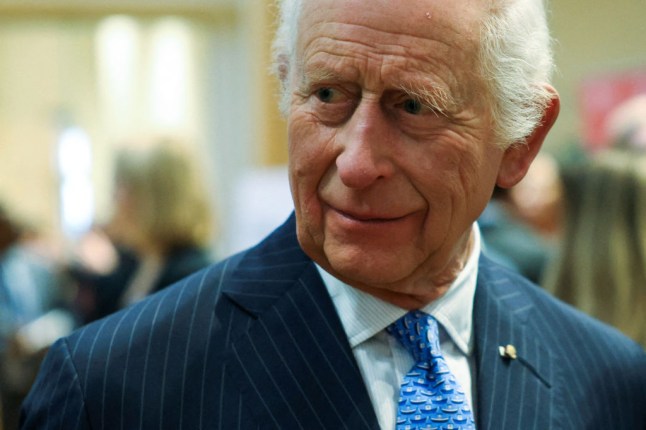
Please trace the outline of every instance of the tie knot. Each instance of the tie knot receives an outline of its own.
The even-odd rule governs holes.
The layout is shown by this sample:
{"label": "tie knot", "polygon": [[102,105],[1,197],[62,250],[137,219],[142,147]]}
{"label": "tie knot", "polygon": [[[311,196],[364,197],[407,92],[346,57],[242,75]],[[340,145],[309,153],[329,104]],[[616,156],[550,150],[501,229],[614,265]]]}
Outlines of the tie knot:
{"label": "tie knot", "polygon": [[421,311],[411,311],[386,328],[387,332],[395,337],[412,355],[416,362],[430,363],[433,357],[441,357],[439,341],[438,326],[436,319],[432,316]]}

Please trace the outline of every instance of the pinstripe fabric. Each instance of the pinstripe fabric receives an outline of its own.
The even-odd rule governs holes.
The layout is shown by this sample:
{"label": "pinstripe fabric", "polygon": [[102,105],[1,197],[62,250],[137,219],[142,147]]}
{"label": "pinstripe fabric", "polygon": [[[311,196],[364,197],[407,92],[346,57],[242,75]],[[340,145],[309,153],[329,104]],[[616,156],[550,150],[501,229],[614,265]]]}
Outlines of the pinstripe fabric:
{"label": "pinstripe fabric", "polygon": [[[558,302],[539,288],[481,256],[474,311],[474,327],[476,339],[478,407],[478,429],[514,429],[533,430],[556,429],[646,429],[646,356],[640,347],[614,330]],[[518,359],[510,360],[500,357],[497,346],[513,344],[518,352]]]}
{"label": "pinstripe fabric", "polygon": [[[23,429],[125,429],[247,429],[378,429],[377,419],[338,316],[314,265],[297,245],[293,217],[261,245],[198,273],[128,309],[86,327],[53,345],[23,409]],[[479,429],[552,429],[645,428],[646,370],[643,352],[614,332],[556,302],[525,282],[482,258],[474,312],[478,374]],[[516,344],[520,359],[509,362],[498,357],[498,344]],[[628,405],[623,416],[618,415],[619,405]],[[608,371],[612,368],[622,371],[616,376]]]}

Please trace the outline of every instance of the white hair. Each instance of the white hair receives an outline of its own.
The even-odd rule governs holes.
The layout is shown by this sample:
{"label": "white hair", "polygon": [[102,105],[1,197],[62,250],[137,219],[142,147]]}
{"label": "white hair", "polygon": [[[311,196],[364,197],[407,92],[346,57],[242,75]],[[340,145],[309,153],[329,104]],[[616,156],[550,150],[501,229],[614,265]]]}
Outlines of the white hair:
{"label": "white hair", "polygon": [[[490,13],[482,23],[479,66],[491,104],[491,112],[500,146],[504,147],[524,141],[540,123],[544,111],[554,96],[544,85],[550,82],[554,66],[544,0],[491,0]],[[303,0],[277,0],[280,8],[279,22],[273,46],[274,70],[282,83],[281,110],[286,116],[290,101],[289,84],[296,60],[296,49],[299,19]]]}
{"label": "white hair", "polygon": [[484,79],[487,90],[491,97],[491,112],[500,143],[504,147],[517,143],[522,143],[542,121],[544,111],[554,96],[545,85],[550,82],[554,67],[551,43],[543,0],[494,0],[494,5],[488,18],[483,22],[481,43],[480,60],[481,75]]}
{"label": "white hair", "polygon": [[284,116],[287,116],[290,102],[289,82],[296,62],[296,49],[298,34],[298,26],[302,4],[302,0],[277,0],[279,7],[279,20],[272,47],[273,53],[273,66],[274,72],[280,80],[281,86],[281,95],[279,103],[280,110]]}

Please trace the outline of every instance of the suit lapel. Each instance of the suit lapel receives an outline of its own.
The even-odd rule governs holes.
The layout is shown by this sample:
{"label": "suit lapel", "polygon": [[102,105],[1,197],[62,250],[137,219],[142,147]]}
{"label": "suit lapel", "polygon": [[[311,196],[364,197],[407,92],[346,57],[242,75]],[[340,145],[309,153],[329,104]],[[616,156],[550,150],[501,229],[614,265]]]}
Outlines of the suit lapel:
{"label": "suit lapel", "polygon": [[270,428],[290,429],[341,428],[364,429],[377,429],[378,425],[371,403],[344,331],[331,300],[314,265],[298,246],[294,231],[293,217],[272,238],[248,254],[235,272],[224,294],[250,316],[245,328],[233,340],[231,351],[232,372],[237,372],[237,380],[244,380],[243,394],[248,404],[254,405],[253,412],[258,422],[270,424]]}
{"label": "suit lapel", "polygon": [[[509,276],[505,269],[500,269],[485,258],[481,257],[474,308],[474,329],[476,338],[478,429],[538,429],[554,428],[554,393],[551,387],[555,377],[553,359],[547,349],[541,346],[541,335],[532,327],[531,318],[536,318],[532,302]],[[513,344],[517,354],[516,358],[502,356],[499,347]]]}

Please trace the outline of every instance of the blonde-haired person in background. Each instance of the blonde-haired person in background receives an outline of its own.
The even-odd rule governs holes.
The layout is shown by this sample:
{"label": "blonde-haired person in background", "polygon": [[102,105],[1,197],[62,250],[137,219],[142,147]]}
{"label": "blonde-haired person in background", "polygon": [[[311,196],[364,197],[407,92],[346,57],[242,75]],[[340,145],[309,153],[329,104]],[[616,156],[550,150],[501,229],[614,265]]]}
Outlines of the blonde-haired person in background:
{"label": "blonde-haired person in background", "polygon": [[646,155],[630,151],[613,150],[599,154],[586,164],[562,172],[564,196],[564,221],[560,254],[549,271],[543,285],[561,299],[602,320],[613,325],[646,347]]}
{"label": "blonde-haired person in background", "polygon": [[81,265],[75,265],[71,272],[79,284],[79,297],[77,303],[84,322],[95,320],[133,303],[208,265],[211,261],[209,246],[213,238],[213,224],[212,205],[197,157],[184,142],[167,138],[158,138],[130,142],[117,151],[114,170],[114,202],[113,215],[103,230],[113,245],[115,252],[105,261],[94,261],[97,255],[111,255],[102,242],[100,232],[88,236],[81,248]]}

